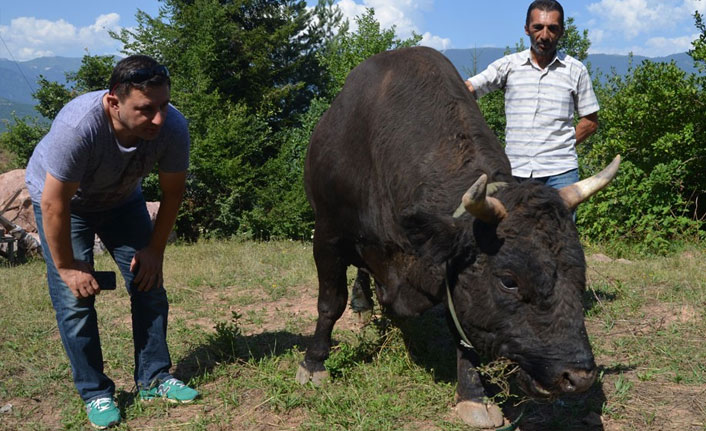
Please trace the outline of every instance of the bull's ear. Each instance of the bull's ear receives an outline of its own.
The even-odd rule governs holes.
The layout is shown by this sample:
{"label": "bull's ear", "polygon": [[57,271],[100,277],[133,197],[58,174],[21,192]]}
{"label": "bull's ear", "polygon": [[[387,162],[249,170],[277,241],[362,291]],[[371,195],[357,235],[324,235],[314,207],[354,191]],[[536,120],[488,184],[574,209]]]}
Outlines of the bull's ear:
{"label": "bull's ear", "polygon": [[460,224],[469,222],[466,220],[461,220],[448,216],[443,216],[422,211],[413,208],[402,212],[400,216],[400,223],[410,244],[414,250],[415,254],[430,260],[436,264],[471,259],[470,253],[473,248],[473,238],[469,234],[470,230],[461,228]]}

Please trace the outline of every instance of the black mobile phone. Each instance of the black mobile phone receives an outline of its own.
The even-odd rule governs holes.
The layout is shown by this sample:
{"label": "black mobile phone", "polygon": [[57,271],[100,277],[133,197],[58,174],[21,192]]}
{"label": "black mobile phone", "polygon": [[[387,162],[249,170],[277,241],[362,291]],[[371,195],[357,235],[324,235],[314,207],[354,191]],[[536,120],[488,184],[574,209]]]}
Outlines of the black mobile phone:
{"label": "black mobile phone", "polygon": [[116,276],[115,272],[111,271],[94,271],[92,274],[98,283],[101,290],[112,290],[116,289]]}

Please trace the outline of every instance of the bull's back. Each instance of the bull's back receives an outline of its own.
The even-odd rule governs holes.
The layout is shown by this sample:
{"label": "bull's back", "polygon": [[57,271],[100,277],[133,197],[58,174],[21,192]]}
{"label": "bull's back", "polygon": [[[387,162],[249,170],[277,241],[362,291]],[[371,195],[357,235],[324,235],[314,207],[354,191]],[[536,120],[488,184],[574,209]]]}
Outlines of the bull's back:
{"label": "bull's back", "polygon": [[350,73],[342,90],[318,124],[311,138],[305,168],[305,181],[308,198],[314,209],[318,224],[320,218],[332,219],[341,230],[348,230],[356,235],[371,231],[376,235],[395,228],[397,214],[419,200],[429,199],[440,188],[452,188],[453,202],[434,202],[445,197],[431,198],[429,205],[439,205],[451,213],[474,174],[469,167],[477,156],[480,137],[492,139],[490,151],[505,157],[453,65],[441,53],[429,48],[415,47],[381,53],[363,62]]}

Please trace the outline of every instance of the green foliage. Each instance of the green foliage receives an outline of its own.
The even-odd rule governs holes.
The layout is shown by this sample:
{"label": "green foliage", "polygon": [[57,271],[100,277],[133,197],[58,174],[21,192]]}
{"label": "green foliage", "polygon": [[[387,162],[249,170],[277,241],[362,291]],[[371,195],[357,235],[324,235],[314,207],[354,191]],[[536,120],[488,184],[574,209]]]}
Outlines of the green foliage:
{"label": "green foliage", "polygon": [[688,52],[691,57],[699,64],[699,68],[701,72],[706,72],[706,24],[704,23],[702,15],[697,11],[694,13],[695,25],[700,32],[699,38],[692,42],[693,49]]}
{"label": "green foliage", "polygon": [[617,154],[621,154],[624,160],[617,178],[609,188],[582,205],[578,215],[578,222],[583,233],[594,240],[611,241],[620,238],[640,245],[645,251],[664,252],[670,250],[674,241],[697,237],[703,224],[699,216],[705,211],[696,204],[706,193],[706,179],[702,174],[706,168],[706,148],[701,144],[706,138],[706,124],[703,119],[703,109],[706,97],[695,76],[686,74],[673,63],[654,63],[645,61],[624,78],[615,76],[605,85],[597,89],[602,108],[600,112],[601,126],[594,139],[579,147],[583,176],[594,173]]}
{"label": "green foliage", "polygon": [[53,81],[49,81],[41,75],[38,82],[39,88],[32,96],[39,102],[35,108],[40,114],[52,121],[64,105],[78,95],[95,90],[106,89],[115,63],[115,58],[111,56],[92,56],[88,54],[82,58],[82,65],[76,73],[66,73],[67,82],[74,82],[72,89]]}
{"label": "green foliage", "polygon": [[75,83],[73,87],[74,92],[80,94],[98,90],[107,89],[112,72],[117,60],[114,56],[92,56],[88,54],[82,58],[82,63],[78,71],[74,73],[66,73],[67,81]]}
{"label": "green foliage", "polygon": [[48,126],[36,118],[29,117],[19,118],[13,115],[14,124],[8,124],[8,129],[0,135],[0,147],[14,156],[13,160],[6,167],[7,169],[24,168],[27,164],[36,145],[48,131]]}
{"label": "green foliage", "polygon": [[574,23],[574,17],[568,17],[565,23],[565,31],[563,37],[559,40],[558,49],[575,58],[580,61],[584,61],[587,57],[591,43],[588,37],[588,32],[587,28],[580,32]]}
{"label": "green foliage", "polygon": [[299,117],[301,126],[279,133],[277,138],[282,144],[277,156],[267,162],[262,171],[265,180],[261,183],[265,186],[256,188],[256,196],[254,208],[243,215],[241,222],[240,232],[250,237],[262,239],[273,237],[284,237],[302,239],[310,239],[314,219],[313,213],[306,199],[303,182],[303,168],[309,139],[319,119],[328,108],[332,99],[341,89],[349,72],[356,66],[367,58],[380,52],[401,47],[416,45],[422,37],[416,35],[409,39],[400,40],[395,37],[394,28],[389,30],[381,30],[379,23],[374,19],[374,10],[368,9],[364,14],[356,19],[359,28],[354,32],[348,32],[346,24],[334,40],[318,54],[319,61],[325,66],[330,85],[327,92],[320,98],[313,100],[307,112]]}
{"label": "green foliage", "polygon": [[319,60],[325,67],[331,77],[330,94],[335,95],[340,91],[349,73],[353,68],[372,55],[388,50],[417,45],[423,39],[421,35],[414,34],[410,39],[400,40],[396,37],[395,26],[389,29],[381,29],[380,24],[375,18],[373,9],[367,8],[364,14],[355,18],[358,28],[356,32],[350,33],[345,25],[326,50],[319,53]]}
{"label": "green foliage", "polygon": [[64,105],[70,101],[76,94],[58,82],[49,81],[41,75],[38,81],[39,89],[32,95],[39,103],[34,107],[41,115],[48,119],[53,120]]}
{"label": "green foliage", "polygon": [[276,131],[291,124],[296,115],[305,112],[311,99],[324,87],[327,78],[316,59],[316,53],[330,37],[340,15],[331,12],[331,1],[321,1],[314,9],[308,10],[305,0],[241,0],[229,2],[214,0],[166,0],[157,18],[141,12],[137,14],[138,26],[136,30],[124,29],[114,36],[124,42],[124,53],[148,53],[168,65],[174,76],[173,97],[181,108],[184,102],[189,104],[186,114],[192,121],[201,119],[203,112],[195,101],[190,103],[185,98],[206,94],[216,94],[234,106],[241,105],[265,120]]}
{"label": "green foliage", "polygon": [[292,151],[291,136],[297,136],[302,116],[306,113],[313,98],[323,93],[328,85],[329,76],[317,59],[317,53],[331,38],[341,16],[330,0],[322,1],[309,10],[304,0],[241,0],[230,2],[214,0],[166,0],[157,18],[138,11],[138,27],[134,30],[125,29],[113,36],[124,42],[124,53],[147,53],[167,65],[172,73],[172,100],[189,120],[192,140],[191,169],[184,205],[177,223],[178,233],[191,239],[201,235],[226,236],[242,233],[258,237],[268,237],[273,234],[295,236],[302,228],[288,227],[287,216],[297,218],[302,211],[280,217],[283,197],[304,209],[302,188],[295,193],[272,189],[276,183],[287,189],[301,180],[290,175],[292,163],[299,163],[301,158],[296,153],[294,162],[286,161]]}

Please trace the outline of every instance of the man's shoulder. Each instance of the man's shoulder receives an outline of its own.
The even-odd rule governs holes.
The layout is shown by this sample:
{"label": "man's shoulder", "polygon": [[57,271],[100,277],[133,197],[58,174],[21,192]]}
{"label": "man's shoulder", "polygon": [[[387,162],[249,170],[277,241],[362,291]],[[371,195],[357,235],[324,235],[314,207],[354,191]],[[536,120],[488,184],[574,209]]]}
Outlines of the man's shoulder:
{"label": "man's shoulder", "polygon": [[175,107],[171,104],[169,104],[167,119],[165,126],[171,133],[181,134],[184,133],[188,134],[188,122],[184,115]]}
{"label": "man's shoulder", "polygon": [[526,50],[507,54],[494,61],[495,64],[506,63],[515,65],[519,65],[527,63],[529,58],[529,50]]}
{"label": "man's shoulder", "polygon": [[57,115],[55,122],[76,129],[86,126],[92,126],[96,123],[105,120],[101,101],[104,91],[94,91],[76,97],[66,104]]}

